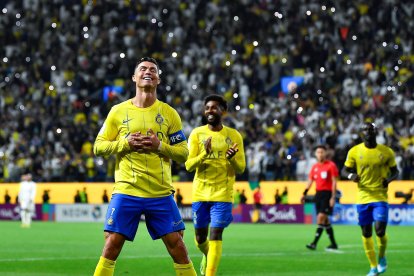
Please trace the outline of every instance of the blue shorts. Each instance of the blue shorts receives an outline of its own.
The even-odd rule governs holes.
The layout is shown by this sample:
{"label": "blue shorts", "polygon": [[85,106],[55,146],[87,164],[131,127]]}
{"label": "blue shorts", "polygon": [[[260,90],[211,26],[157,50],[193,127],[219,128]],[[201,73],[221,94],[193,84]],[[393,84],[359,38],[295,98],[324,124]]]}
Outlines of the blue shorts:
{"label": "blue shorts", "polygon": [[193,222],[196,229],[200,228],[204,228],[208,227],[211,222],[211,227],[218,228],[225,228],[231,223],[233,219],[232,212],[232,203],[228,202],[193,202],[192,204]]}
{"label": "blue shorts", "polygon": [[177,206],[172,195],[158,198],[145,198],[121,194],[113,194],[108,207],[104,227],[104,231],[120,233],[125,236],[128,241],[133,241],[136,234],[141,216],[143,213],[145,216],[145,220],[148,231],[153,240],[158,239],[167,234],[186,229]]}
{"label": "blue shorts", "polygon": [[374,221],[387,222],[388,222],[388,203],[386,202],[372,202],[374,203],[362,204],[358,204],[357,206],[358,218],[360,227],[361,226],[367,225],[371,225]]}

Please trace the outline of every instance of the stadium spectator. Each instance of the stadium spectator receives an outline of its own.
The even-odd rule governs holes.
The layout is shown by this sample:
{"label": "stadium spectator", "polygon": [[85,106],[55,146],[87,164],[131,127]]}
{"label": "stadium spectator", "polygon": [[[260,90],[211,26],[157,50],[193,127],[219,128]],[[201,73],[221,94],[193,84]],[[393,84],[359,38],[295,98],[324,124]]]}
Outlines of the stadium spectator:
{"label": "stadium spectator", "polygon": [[177,188],[175,198],[176,196],[176,200],[177,206],[181,207],[183,204],[183,197],[179,188]]}
{"label": "stadium spectator", "polygon": [[281,204],[282,200],[282,198],[280,194],[279,189],[276,189],[275,196],[274,194],[274,199],[275,205]]}
{"label": "stadium spectator", "polygon": [[8,190],[5,190],[4,201],[5,204],[10,204],[11,202],[11,196],[9,194]]}
{"label": "stadium spectator", "polygon": [[103,203],[107,203],[109,202],[109,198],[107,192],[107,191],[108,190],[104,189],[102,197],[102,201]]}
{"label": "stadium spectator", "polygon": [[154,58],[145,57],[140,59],[136,64],[132,78],[135,85],[135,97],[126,100],[111,109],[95,141],[94,151],[97,156],[103,156],[116,155],[116,162],[115,183],[111,199],[109,204],[104,226],[105,244],[94,275],[113,275],[116,261],[126,240],[133,241],[137,231],[141,215],[145,214],[148,231],[153,239],[162,239],[174,263],[174,268],[177,275],[196,275],[194,268],[183,240],[183,231],[185,227],[178,208],[174,200],[170,159],[179,162],[183,162],[187,159],[188,153],[186,138],[182,130],[182,123],[177,111],[157,98],[157,88],[160,83],[160,67]]}
{"label": "stadium spectator", "polygon": [[83,202],[81,200],[80,190],[77,190],[75,195],[74,198],[74,203],[79,203]]}
{"label": "stadium spectator", "polygon": [[243,188],[242,190],[239,197],[240,198],[239,201],[240,199],[240,204],[246,204],[247,200],[247,198],[245,194],[245,190]]}
{"label": "stadium spectator", "polygon": [[48,204],[50,200],[49,189],[48,191],[47,189],[43,191],[42,198],[43,204]]}
{"label": "stadium spectator", "polygon": [[88,203],[88,196],[86,187],[84,187],[82,191],[81,190],[79,194],[80,196],[80,203]]}
{"label": "stadium spectator", "polygon": [[253,194],[254,210],[253,214],[252,215],[252,222],[256,223],[260,221],[261,211],[262,207],[262,203],[263,195],[261,191],[261,187],[259,185],[255,190]]}
{"label": "stadium spectator", "polygon": [[289,187],[285,186],[283,191],[282,194],[282,199],[281,203],[284,204],[289,204],[288,195],[288,188]]}
{"label": "stadium spectator", "polygon": [[189,154],[188,159],[185,163],[186,169],[191,172],[195,171],[193,183],[192,206],[196,245],[203,254],[200,270],[201,275],[216,275],[222,255],[222,249],[223,231],[232,221],[233,186],[235,182],[236,174],[241,174],[245,170],[246,164],[244,148],[242,136],[238,131],[223,124],[222,119],[228,108],[226,100],[221,95],[213,94],[204,98],[204,113],[206,124],[194,129],[189,136]]}
{"label": "stadium spectator", "polygon": [[24,228],[28,228],[31,226],[32,218],[33,213],[34,215],[35,209],[36,183],[32,179],[32,175],[29,173],[22,175],[19,189],[18,198],[19,203],[20,207],[21,221],[21,226]]}
{"label": "stadium spectator", "polygon": [[339,172],[335,163],[327,159],[327,147],[324,145],[318,145],[315,149],[315,154],[317,163],[313,165],[309,173],[308,181],[302,197],[301,202],[305,203],[305,198],[314,181],[316,184],[316,193],[314,199],[317,215],[317,221],[318,227],[317,227],[314,239],[311,243],[306,245],[307,248],[311,250],[315,250],[318,242],[325,228],[331,243],[325,250],[337,250],[338,247],[334,237],[334,232],[329,217],[332,213],[336,201],[337,183],[337,179],[339,176]]}
{"label": "stadium spectator", "polygon": [[[365,122],[361,128],[361,134],[363,142],[351,148],[348,153],[344,166],[341,172],[342,176],[354,182],[358,183],[358,194],[357,205],[358,219],[362,232],[363,246],[370,265],[370,270],[367,276],[374,276],[380,273],[384,273],[387,268],[387,263],[385,254],[388,242],[388,237],[386,233],[386,229],[388,220],[388,210],[387,193],[389,183],[398,177],[398,171],[395,160],[395,155],[392,149],[382,144],[377,144],[376,138],[378,131],[374,123]],[[377,240],[378,254],[378,260],[375,252],[374,243],[372,236],[372,226],[374,222]]]}

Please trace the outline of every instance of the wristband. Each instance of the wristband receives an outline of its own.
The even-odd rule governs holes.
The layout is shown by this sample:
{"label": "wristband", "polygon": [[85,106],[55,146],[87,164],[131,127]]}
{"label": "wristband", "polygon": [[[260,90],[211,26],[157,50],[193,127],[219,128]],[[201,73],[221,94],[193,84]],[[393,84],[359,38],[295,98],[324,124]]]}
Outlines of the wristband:
{"label": "wristband", "polygon": [[304,196],[306,196],[308,192],[309,189],[305,189],[303,193]]}
{"label": "wristband", "polygon": [[351,173],[346,177],[350,180],[351,180],[353,176],[353,173]]}

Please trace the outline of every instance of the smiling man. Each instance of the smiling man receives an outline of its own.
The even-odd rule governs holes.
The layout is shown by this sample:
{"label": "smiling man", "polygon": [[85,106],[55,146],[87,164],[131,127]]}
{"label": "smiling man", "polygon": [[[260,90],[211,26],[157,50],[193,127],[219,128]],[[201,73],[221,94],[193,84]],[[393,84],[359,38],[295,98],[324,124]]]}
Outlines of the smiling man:
{"label": "smiling man", "polygon": [[96,139],[94,147],[94,153],[99,156],[116,155],[115,182],[111,200],[109,204],[104,227],[105,245],[94,275],[113,275],[116,261],[122,249],[125,240],[133,241],[137,231],[141,215],[145,215],[145,219],[148,231],[153,239],[162,239],[174,262],[174,267],[177,275],[196,275],[195,271],[182,238],[185,227],[177,206],[173,198],[174,191],[171,174],[171,160],[182,163],[186,161],[188,154],[186,138],[182,130],[181,120],[175,109],[157,99],[157,87],[160,82],[158,63],[153,59],[147,57],[138,60],[132,79],[135,84],[136,93],[135,97],[112,107]]}
{"label": "smiling man", "polygon": [[[227,103],[221,95],[208,95],[204,101],[204,114],[207,124],[193,130],[189,138],[189,158],[185,164],[188,171],[196,171],[193,184],[192,206],[196,245],[203,254],[200,270],[201,275],[215,276],[222,254],[222,232],[231,223],[232,219],[233,185],[235,181],[235,175],[244,171],[246,164],[242,137],[238,131],[222,124],[222,117],[227,110]],[[207,241],[209,227],[210,225],[210,237]]]}

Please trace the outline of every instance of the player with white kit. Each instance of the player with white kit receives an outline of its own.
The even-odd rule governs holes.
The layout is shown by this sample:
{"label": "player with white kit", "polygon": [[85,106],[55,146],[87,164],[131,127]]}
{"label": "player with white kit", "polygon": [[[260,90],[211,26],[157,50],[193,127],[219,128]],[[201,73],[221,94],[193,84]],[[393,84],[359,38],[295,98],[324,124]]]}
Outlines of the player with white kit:
{"label": "player with white kit", "polygon": [[30,227],[32,219],[32,214],[34,213],[35,209],[36,184],[32,179],[32,176],[29,172],[28,174],[22,175],[21,179],[19,192],[18,197],[20,208],[21,218],[21,222],[22,222],[21,226],[26,228]]}

